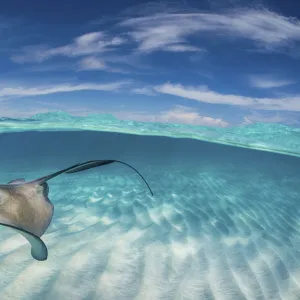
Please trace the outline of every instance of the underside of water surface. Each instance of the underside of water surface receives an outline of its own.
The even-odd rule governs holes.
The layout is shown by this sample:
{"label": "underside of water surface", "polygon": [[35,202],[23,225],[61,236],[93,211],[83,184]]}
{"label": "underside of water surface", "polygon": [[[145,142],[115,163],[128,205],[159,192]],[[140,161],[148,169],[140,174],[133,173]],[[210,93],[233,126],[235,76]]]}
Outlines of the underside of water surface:
{"label": "underside of water surface", "polygon": [[154,193],[153,198],[141,178],[126,166],[118,164],[107,165],[79,173],[62,175],[49,181],[49,196],[55,207],[52,223],[42,238],[48,248],[49,254],[47,261],[40,262],[33,259],[30,254],[30,245],[22,236],[7,228],[0,228],[0,299],[73,299],[157,300],[180,299],[192,300],[221,299],[300,299],[300,161],[299,157],[218,144],[194,139],[136,135],[110,132],[77,131],[29,132],[8,132],[0,134],[0,182],[5,183],[20,177],[31,180],[80,162],[98,159],[117,159],[133,165],[146,179]]}

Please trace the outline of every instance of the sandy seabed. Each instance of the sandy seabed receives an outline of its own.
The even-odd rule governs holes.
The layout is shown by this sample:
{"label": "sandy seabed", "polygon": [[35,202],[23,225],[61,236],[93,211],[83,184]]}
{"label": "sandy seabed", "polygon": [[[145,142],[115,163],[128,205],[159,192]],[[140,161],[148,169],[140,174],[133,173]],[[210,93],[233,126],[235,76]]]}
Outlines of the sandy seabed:
{"label": "sandy seabed", "polygon": [[[209,299],[231,300],[248,299],[300,299],[300,207],[299,203],[300,181],[298,174],[300,159],[206,143],[166,139],[165,144],[170,148],[165,148],[161,139],[155,143],[156,138],[152,137],[148,145],[155,147],[155,156],[148,151],[149,160],[134,154],[115,157],[131,163],[139,169],[149,183],[154,193],[153,198],[144,184],[134,172],[121,165],[106,166],[79,174],[64,175],[49,182],[50,190],[49,197],[56,207],[53,221],[42,239],[48,247],[49,255],[47,262],[39,262],[32,259],[29,245],[23,237],[6,228],[0,228],[0,299],[46,299],[69,300],[116,299],[128,300]],[[26,159],[21,166],[22,156],[7,152],[5,168],[1,170],[1,180],[6,182],[24,175],[34,178],[69,165],[67,161],[76,163],[81,154],[83,162],[89,155],[90,148],[85,149],[84,156],[81,148],[75,156],[67,159],[67,150],[62,154],[60,163],[51,163],[54,158],[47,153],[39,159]],[[136,146],[147,147],[141,137],[137,137]],[[173,146],[179,151],[168,156]],[[97,158],[107,157],[107,153],[100,153]],[[6,164],[8,158],[17,163]],[[28,141],[24,150],[32,146]],[[14,144],[14,137],[9,141]],[[114,143],[120,142],[115,138]]]}

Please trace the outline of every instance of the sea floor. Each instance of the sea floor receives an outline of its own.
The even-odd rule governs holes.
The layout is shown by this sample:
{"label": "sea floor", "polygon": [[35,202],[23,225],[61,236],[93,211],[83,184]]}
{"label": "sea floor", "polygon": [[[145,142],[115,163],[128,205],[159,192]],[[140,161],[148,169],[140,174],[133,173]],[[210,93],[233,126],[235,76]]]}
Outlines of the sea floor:
{"label": "sea floor", "polygon": [[[116,152],[112,154],[136,167],[145,177],[154,192],[153,198],[142,180],[131,170],[122,165],[110,165],[76,174],[64,175],[49,181],[50,191],[49,197],[55,206],[55,212],[52,223],[42,238],[48,248],[49,254],[48,260],[44,262],[34,261],[30,254],[30,246],[23,237],[6,228],[0,228],[0,299],[58,299],[87,299],[181,300],[218,299],[222,300],[249,299],[300,299],[300,178],[298,174],[300,158],[194,141],[164,138],[129,136],[131,151]],[[26,136],[23,152],[3,152],[3,166],[0,177],[2,183],[24,176],[33,179],[83,160],[107,158],[110,149],[105,139],[105,147],[100,149],[101,140],[95,133],[86,138],[89,143],[101,150],[96,158],[94,148],[80,146],[68,157],[76,142],[76,133],[70,133],[73,137],[66,138],[66,143],[58,146],[56,133],[48,140],[40,133]],[[61,156],[57,159],[49,152],[41,152],[41,147],[49,150],[50,141],[61,148]],[[104,138],[111,139],[110,146],[118,150],[117,143],[125,143],[107,133]],[[3,138],[7,147],[12,147],[18,135]],[[29,141],[50,140],[39,148]],[[28,156],[30,148],[36,150],[36,156]]]}

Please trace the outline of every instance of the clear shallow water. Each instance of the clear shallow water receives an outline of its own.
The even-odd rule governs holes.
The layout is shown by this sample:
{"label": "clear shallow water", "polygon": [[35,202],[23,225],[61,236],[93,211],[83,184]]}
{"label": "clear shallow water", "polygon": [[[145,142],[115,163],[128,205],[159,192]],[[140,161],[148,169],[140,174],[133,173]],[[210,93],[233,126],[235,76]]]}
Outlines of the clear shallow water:
{"label": "clear shallow water", "polygon": [[50,191],[49,197],[55,205],[55,212],[52,224],[42,238],[49,248],[49,259],[44,262],[34,261],[30,255],[30,247],[22,237],[5,228],[1,228],[0,259],[0,299],[192,299],[300,299],[300,180],[299,175],[300,159],[296,157],[217,144],[198,140],[87,131],[51,132],[0,133],[0,157],[1,165],[0,182],[7,182],[15,178],[24,177],[29,180],[79,162],[94,159],[119,159],[131,164],[141,172],[149,183],[154,193],[152,198],[144,184],[134,172],[124,166],[115,164],[77,174],[63,175],[49,181]]}
{"label": "clear shallow water", "polygon": [[291,155],[300,156],[300,128],[293,127],[277,124],[271,124],[258,123],[251,125],[242,126],[227,128],[216,128],[205,126],[186,125],[182,124],[152,123],[149,122],[145,123],[130,121],[120,120],[111,115],[96,114],[82,117],[70,115],[64,112],[53,112],[38,114],[30,118],[19,119],[5,118],[0,118],[0,132],[9,132],[37,130],[41,131],[80,130],[85,130],[128,133],[141,135],[164,136],[183,138],[191,138],[200,140],[232,145],[247,148],[260,149],[266,151],[282,153],[287,153]]}

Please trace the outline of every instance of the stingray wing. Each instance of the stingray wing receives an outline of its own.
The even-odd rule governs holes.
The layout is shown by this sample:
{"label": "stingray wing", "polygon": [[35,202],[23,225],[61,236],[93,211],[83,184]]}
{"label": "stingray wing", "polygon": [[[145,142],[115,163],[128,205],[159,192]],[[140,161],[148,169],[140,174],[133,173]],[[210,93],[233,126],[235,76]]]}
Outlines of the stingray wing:
{"label": "stingray wing", "polygon": [[[56,172],[27,183],[22,179],[18,179],[5,184],[0,185],[3,190],[7,190],[9,195],[13,195],[15,201],[24,205],[22,208],[22,215],[27,217],[26,222],[23,219],[21,223],[10,222],[11,218],[9,217],[0,220],[0,225],[6,226],[11,228],[23,235],[31,245],[31,251],[32,257],[38,260],[46,260],[48,255],[47,247],[40,238],[39,238],[47,228],[51,221],[53,213],[53,206],[47,196],[48,192],[48,188],[46,181],[59,175],[65,173],[74,173],[116,162],[126,165],[135,171],[143,180],[153,196],[152,190],[144,178],[135,168],[124,162],[116,160],[93,160],[77,164],[65,169]],[[31,193],[27,196],[25,185],[29,188],[38,185],[43,188],[43,195],[41,195],[36,199],[31,199]],[[34,218],[28,217],[33,213],[35,214],[43,211],[45,218],[38,218],[38,224],[34,223]],[[15,225],[19,223],[22,224],[23,228]],[[18,193],[14,195],[17,188]],[[31,205],[33,200],[34,206]],[[20,189],[23,190],[20,194]]]}
{"label": "stingray wing", "polygon": [[48,227],[52,219],[54,208],[52,203],[48,199],[45,190],[45,186],[40,186],[26,183],[21,186],[11,185],[9,189],[0,188],[0,225],[2,225],[13,229],[25,237],[31,245],[31,256],[37,260],[46,260],[48,255],[47,249],[40,237]]}
{"label": "stingray wing", "polygon": [[48,255],[48,251],[46,246],[42,240],[37,236],[25,230],[12,225],[1,222],[0,221],[0,225],[2,225],[13,229],[19,233],[27,239],[31,246],[31,254],[33,258],[39,261],[43,261],[47,259]]}

